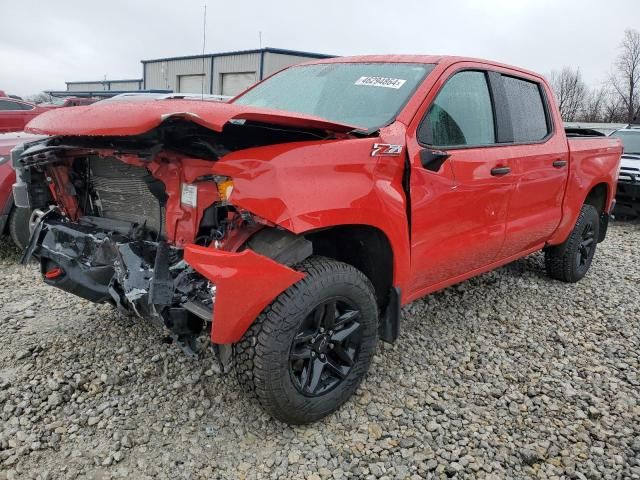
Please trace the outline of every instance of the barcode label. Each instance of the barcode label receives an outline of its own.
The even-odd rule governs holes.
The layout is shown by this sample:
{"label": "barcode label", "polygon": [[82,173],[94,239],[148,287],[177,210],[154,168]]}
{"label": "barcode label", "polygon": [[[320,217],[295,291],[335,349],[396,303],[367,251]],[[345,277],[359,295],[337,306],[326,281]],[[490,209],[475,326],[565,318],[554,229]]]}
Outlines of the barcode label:
{"label": "barcode label", "polygon": [[404,83],[406,83],[406,80],[402,79],[384,77],[370,76],[363,76],[358,79],[355,83],[355,85],[362,86],[369,86],[389,88],[397,89],[401,88]]}

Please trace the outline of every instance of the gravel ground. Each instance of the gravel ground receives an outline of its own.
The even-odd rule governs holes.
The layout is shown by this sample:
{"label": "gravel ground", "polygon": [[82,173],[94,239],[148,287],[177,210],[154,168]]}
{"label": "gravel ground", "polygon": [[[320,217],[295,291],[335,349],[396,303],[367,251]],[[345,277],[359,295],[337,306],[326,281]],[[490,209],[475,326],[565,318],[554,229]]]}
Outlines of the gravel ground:
{"label": "gravel ground", "polygon": [[312,426],[292,428],[271,420],[237,388],[234,378],[214,375],[210,356],[194,362],[164,340],[163,332],[152,325],[122,317],[106,306],[97,306],[43,285],[34,265],[25,269],[14,264],[17,254],[5,241],[0,247],[0,320],[3,344],[0,357],[0,478],[297,478],[301,479],[382,478],[640,478],[640,274],[638,252],[640,224],[613,224],[607,242],[601,245],[589,275],[577,285],[567,285],[545,278],[542,255],[537,254],[404,307],[402,336],[394,346],[381,345],[371,372],[356,397],[334,415]]}

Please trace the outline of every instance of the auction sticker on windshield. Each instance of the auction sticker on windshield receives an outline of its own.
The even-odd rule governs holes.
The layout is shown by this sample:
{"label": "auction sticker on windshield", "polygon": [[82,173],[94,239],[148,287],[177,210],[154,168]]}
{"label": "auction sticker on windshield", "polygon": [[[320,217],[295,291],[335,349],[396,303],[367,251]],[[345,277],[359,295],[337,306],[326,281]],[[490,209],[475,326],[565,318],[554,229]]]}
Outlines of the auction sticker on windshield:
{"label": "auction sticker on windshield", "polygon": [[403,79],[373,76],[361,76],[355,83],[355,85],[364,86],[384,87],[387,88],[399,89],[407,81]]}

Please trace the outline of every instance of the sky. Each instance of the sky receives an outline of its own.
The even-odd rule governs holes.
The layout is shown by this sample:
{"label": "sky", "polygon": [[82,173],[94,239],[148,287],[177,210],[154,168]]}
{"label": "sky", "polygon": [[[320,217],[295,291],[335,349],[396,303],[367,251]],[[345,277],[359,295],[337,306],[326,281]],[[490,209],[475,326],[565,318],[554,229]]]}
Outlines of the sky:
{"label": "sky", "polygon": [[259,32],[262,32],[262,46],[340,55],[403,53],[457,55],[485,58],[530,69],[545,74],[564,66],[579,67],[588,86],[598,86],[609,77],[625,28],[640,28],[640,0],[443,0],[323,0],[317,1],[284,0],[252,1],[186,0],[176,1],[146,0],[48,0],[1,0],[0,6],[0,90],[23,96],[46,90],[65,90],[65,81],[142,78],[141,60],[202,53],[203,43],[203,6],[207,5],[206,51],[210,53],[259,48]]}

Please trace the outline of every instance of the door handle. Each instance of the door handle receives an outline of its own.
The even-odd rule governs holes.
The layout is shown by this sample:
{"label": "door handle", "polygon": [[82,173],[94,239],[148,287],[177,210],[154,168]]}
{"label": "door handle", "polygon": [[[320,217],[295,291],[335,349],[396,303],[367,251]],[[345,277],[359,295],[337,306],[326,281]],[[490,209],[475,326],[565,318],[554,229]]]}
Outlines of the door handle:
{"label": "door handle", "polygon": [[512,171],[510,167],[506,167],[502,166],[504,167],[494,167],[490,172],[492,176],[503,176],[508,174]]}
{"label": "door handle", "polygon": [[566,166],[567,165],[567,161],[565,160],[556,160],[551,164],[556,168],[562,168]]}

